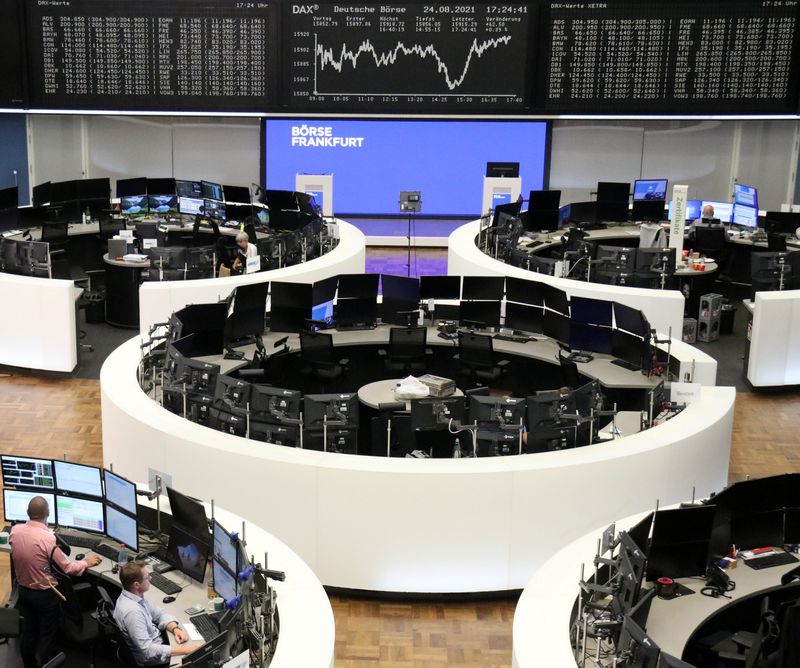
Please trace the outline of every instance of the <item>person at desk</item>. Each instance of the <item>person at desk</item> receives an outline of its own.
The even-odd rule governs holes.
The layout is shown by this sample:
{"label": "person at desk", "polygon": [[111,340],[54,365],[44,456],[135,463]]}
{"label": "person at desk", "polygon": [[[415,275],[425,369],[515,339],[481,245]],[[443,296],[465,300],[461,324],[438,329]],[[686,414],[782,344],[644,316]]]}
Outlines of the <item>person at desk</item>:
{"label": "person at desk", "polygon": [[[150,574],[147,566],[141,562],[131,561],[124,565],[119,572],[120,581],[123,589],[115,605],[114,618],[138,666],[169,665],[170,657],[190,654],[202,646],[202,642],[187,643],[188,635],[179,626],[176,618],[153,605],[143,596],[150,588]],[[178,645],[172,646],[163,642],[162,631],[167,631],[173,634]]]}
{"label": "person at desk", "polygon": [[702,208],[701,217],[693,221],[689,229],[690,238],[694,238],[694,230],[699,227],[708,228],[719,228],[723,227],[719,220],[714,218],[715,213],[714,208],[711,204],[707,204]]}
{"label": "person at desk", "polygon": [[236,255],[231,268],[233,272],[242,273],[248,259],[258,257],[257,245],[249,243],[249,235],[245,232],[239,232],[236,236],[236,242],[237,248]]}
{"label": "person at desk", "polygon": [[29,501],[27,512],[29,519],[26,523],[16,525],[11,529],[10,542],[15,574],[18,585],[19,606],[24,619],[20,650],[25,668],[34,668],[39,665],[37,661],[37,645],[42,665],[58,654],[57,639],[63,620],[61,600],[56,588],[57,583],[51,570],[51,560],[64,574],[80,576],[88,568],[98,565],[102,561],[98,555],[91,555],[82,560],[72,562],[57,544],[56,537],[48,527],[49,505],[43,496],[35,496]]}

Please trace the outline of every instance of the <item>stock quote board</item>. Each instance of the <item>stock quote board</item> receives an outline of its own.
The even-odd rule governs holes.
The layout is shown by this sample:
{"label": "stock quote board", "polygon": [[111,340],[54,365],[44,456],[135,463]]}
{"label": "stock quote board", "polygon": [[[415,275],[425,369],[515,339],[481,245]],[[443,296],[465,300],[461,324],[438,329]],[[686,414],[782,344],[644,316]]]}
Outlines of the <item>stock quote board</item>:
{"label": "stock quote board", "polygon": [[330,111],[376,111],[376,106],[387,111],[422,111],[452,113],[491,111],[524,111],[529,105],[529,74],[531,33],[535,26],[532,8],[526,3],[480,3],[474,4],[407,2],[386,4],[364,3],[321,2],[311,5],[292,5],[284,23],[284,54],[287,106],[296,109]]}
{"label": "stock quote board", "polygon": [[798,2],[794,0],[750,0],[646,3],[610,0],[606,2],[549,2],[543,9],[539,101],[545,113],[578,113],[592,110],[596,113],[795,113],[797,109],[798,63]]}
{"label": "stock quote board", "polygon": [[63,108],[198,111],[210,110],[261,111],[269,107],[274,81],[277,6],[270,2],[225,2],[218,0],[139,0],[132,2],[101,0],[37,0],[28,4],[27,31],[31,106],[37,108]]}

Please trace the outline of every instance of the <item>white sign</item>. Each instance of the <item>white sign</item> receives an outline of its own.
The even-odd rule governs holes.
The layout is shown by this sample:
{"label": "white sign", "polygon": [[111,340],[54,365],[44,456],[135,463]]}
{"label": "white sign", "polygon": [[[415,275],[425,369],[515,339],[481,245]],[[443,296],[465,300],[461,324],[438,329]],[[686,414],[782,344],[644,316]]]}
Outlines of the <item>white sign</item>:
{"label": "white sign", "polygon": [[681,251],[683,250],[685,222],[687,210],[688,190],[688,186],[684,185],[675,185],[673,188],[672,217],[670,227],[669,247],[675,248],[678,262],[680,262]]}
{"label": "white sign", "polygon": [[123,230],[119,231],[119,236],[126,239],[133,240],[134,236],[134,234],[133,230]]}
{"label": "white sign", "polygon": [[148,238],[144,238],[142,241],[142,249],[145,250],[151,248],[157,247],[157,239]]}
{"label": "white sign", "polygon": [[244,650],[241,654],[237,656],[232,658],[223,664],[222,668],[249,668],[249,650]]}
{"label": "white sign", "polygon": [[248,258],[246,262],[246,273],[249,274],[259,272],[261,269],[261,256],[259,255],[252,258]]}
{"label": "white sign", "polygon": [[700,398],[700,393],[701,383],[696,383],[672,382],[670,390],[670,401],[673,403],[684,404],[689,405]]}

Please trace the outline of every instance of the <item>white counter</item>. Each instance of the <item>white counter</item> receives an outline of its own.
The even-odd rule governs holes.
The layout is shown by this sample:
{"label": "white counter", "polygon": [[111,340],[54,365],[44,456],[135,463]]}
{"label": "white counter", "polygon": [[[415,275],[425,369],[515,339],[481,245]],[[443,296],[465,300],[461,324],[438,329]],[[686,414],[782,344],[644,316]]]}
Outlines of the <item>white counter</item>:
{"label": "white counter", "polygon": [[794,385],[800,384],[800,314],[800,290],[756,292],[752,308],[753,315],[749,356],[747,368],[747,379],[755,387]]}
{"label": "white counter", "polygon": [[497,458],[446,460],[391,459],[307,451],[246,440],[194,424],[161,408],[141,391],[135,377],[139,351],[137,337],[110,354],[101,371],[104,458],[133,478],[146,479],[148,466],[172,474],[175,487],[195,496],[210,498],[255,522],[283,540],[307,562],[325,585],[356,589],[399,592],[473,592],[521,589],[540,565],[565,544],[600,524],[652,506],[656,498],[667,504],[690,496],[694,485],[699,496],[720,488],[726,482],[735,391],[731,388],[703,388],[702,399],[662,426],[609,443],[557,452]]}

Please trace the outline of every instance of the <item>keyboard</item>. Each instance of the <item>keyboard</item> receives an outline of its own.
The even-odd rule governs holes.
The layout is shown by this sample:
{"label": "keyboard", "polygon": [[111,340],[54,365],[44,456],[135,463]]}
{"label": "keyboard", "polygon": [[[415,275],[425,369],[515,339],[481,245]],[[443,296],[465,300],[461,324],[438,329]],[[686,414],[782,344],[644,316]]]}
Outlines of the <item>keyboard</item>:
{"label": "keyboard", "polygon": [[754,569],[759,570],[766,568],[783,565],[787,565],[798,561],[798,558],[792,554],[787,552],[780,552],[776,554],[753,558],[744,561],[748,566]]}
{"label": "keyboard", "polygon": [[152,585],[166,594],[170,595],[178,593],[182,591],[182,587],[159,573],[151,572],[150,576]]}
{"label": "keyboard", "polygon": [[218,636],[220,632],[216,615],[210,615],[206,613],[203,613],[190,617],[189,621],[191,622],[202,636],[204,641],[208,642]]}
{"label": "keyboard", "polygon": [[[114,562],[117,562],[119,556],[120,548],[102,542],[92,547],[92,551]],[[129,559],[135,556],[126,549]]]}
{"label": "keyboard", "polygon": [[[100,539],[95,537],[64,533],[59,533],[60,538],[69,545],[74,547],[87,548],[94,550],[100,544]],[[118,553],[113,557],[116,558]]]}
{"label": "keyboard", "polygon": [[502,341],[506,341],[518,343],[526,343],[532,341],[536,341],[536,338],[521,335],[517,335],[495,334],[493,337],[494,339]]}
{"label": "keyboard", "polygon": [[376,329],[376,325],[369,323],[358,323],[351,325],[336,325],[337,331],[366,331]]}
{"label": "keyboard", "polygon": [[630,371],[640,371],[642,366],[631,363],[625,360],[619,359],[613,359],[611,363]]}

